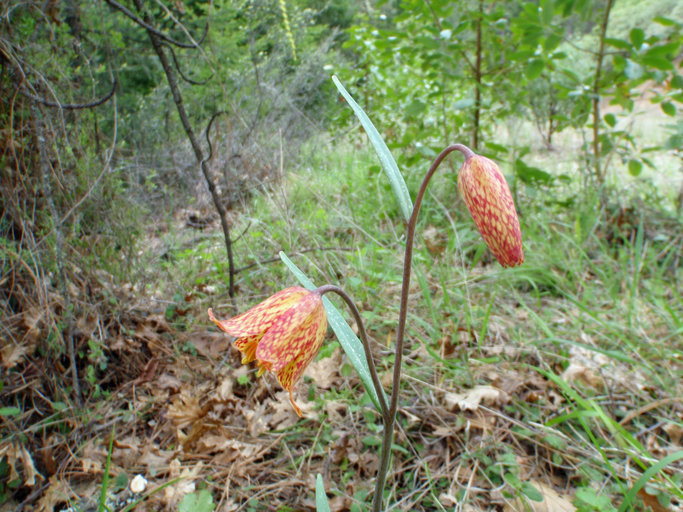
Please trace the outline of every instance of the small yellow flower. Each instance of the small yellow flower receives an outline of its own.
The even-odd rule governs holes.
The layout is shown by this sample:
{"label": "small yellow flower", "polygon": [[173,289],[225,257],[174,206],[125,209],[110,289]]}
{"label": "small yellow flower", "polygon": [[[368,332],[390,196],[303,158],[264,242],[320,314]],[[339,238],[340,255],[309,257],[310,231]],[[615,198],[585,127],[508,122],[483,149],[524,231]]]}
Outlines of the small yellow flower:
{"label": "small yellow flower", "polygon": [[294,386],[318,351],[324,338],[327,326],[327,319],[321,295],[299,287],[292,287],[280,291],[241,315],[225,320],[215,319],[212,309],[208,310],[209,318],[224,331],[237,338],[233,343],[243,354],[242,364],[256,360],[259,367],[258,376],[262,375],[266,370],[274,372],[283,388],[289,392],[292,405],[300,417],[302,412],[294,402],[293,395]]}
{"label": "small yellow flower", "polygon": [[524,260],[520,225],[511,193],[504,176],[500,171],[496,163],[485,157],[474,154],[467,159],[461,168],[458,177],[458,187],[478,229],[487,244],[501,265],[505,267],[520,265]]}

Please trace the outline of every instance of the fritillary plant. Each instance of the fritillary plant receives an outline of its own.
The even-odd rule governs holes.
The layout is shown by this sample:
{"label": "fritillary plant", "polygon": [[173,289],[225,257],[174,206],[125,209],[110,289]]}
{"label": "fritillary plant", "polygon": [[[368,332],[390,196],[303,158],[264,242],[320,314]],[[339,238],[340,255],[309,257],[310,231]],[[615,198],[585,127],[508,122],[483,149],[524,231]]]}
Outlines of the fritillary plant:
{"label": "fritillary plant", "polygon": [[[410,198],[407,187],[389,150],[370,120],[337,79],[333,76],[333,81],[362,124],[379,157],[406,222],[407,229],[404,253],[403,277],[394,349],[395,353],[391,391],[388,397],[380,382],[361,315],[350,296],[337,286],[330,284],[317,287],[281,252],[281,257],[303,286],[283,289],[241,315],[225,320],[217,319],[212,310],[208,311],[209,317],[222,330],[235,337],[234,345],[243,355],[242,364],[256,361],[259,376],[268,371],[273,372],[282,387],[289,392],[292,406],[300,417],[302,413],[294,400],[293,390],[306,368],[316,355],[324,339],[328,323],[332,328],[381,415],[383,427],[379,469],[375,481],[372,508],[374,512],[382,510],[385,485],[390,468],[391,452],[400,392],[401,372],[415,230],[421,205],[429,182],[447,155],[454,151],[461,152],[465,160],[457,175],[459,191],[481,235],[497,260],[504,267],[518,266],[524,261],[521,231],[514,203],[507,182],[495,162],[472,152],[468,147],[458,144],[449,145],[438,155],[425,175],[414,202]],[[339,295],[349,308],[358,326],[359,340],[338,311],[324,295],[331,292]],[[316,502],[319,511],[329,511],[321,476],[317,475]]]}

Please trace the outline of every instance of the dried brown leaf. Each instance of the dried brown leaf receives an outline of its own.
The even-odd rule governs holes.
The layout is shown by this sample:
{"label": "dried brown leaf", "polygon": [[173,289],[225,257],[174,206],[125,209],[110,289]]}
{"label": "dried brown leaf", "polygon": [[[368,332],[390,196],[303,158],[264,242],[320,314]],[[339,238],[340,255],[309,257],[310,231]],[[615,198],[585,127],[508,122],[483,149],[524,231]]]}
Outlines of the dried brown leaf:
{"label": "dried brown leaf", "polygon": [[5,369],[10,369],[23,361],[28,352],[27,345],[21,344],[16,344],[8,340],[0,349],[0,356],[2,360],[2,364]]}
{"label": "dried brown leaf", "polygon": [[199,396],[195,393],[193,394],[188,388],[183,388],[180,394],[168,408],[167,414],[176,428],[183,428],[195,424],[199,419],[203,417],[204,413],[199,403]]}
{"label": "dried brown leaf", "polygon": [[664,431],[665,431],[669,438],[672,444],[677,445],[681,445],[681,439],[683,435],[683,428],[677,424],[673,423],[668,423],[662,427]]}
{"label": "dried brown leaf", "polygon": [[67,502],[71,500],[78,499],[78,497],[67,483],[59,479],[56,474],[49,478],[49,484],[46,491],[41,496],[36,506],[36,512],[53,512],[56,508],[57,504],[63,502]]}
{"label": "dried brown leaf", "polygon": [[174,459],[169,465],[170,479],[180,478],[180,481],[163,489],[163,500],[168,507],[175,507],[178,503],[185,495],[195,491],[196,486],[194,481],[199,477],[202,471],[203,463],[200,461],[192,467],[182,467],[181,463],[178,459]]}
{"label": "dried brown leaf", "polygon": [[482,402],[487,405],[501,404],[507,402],[508,398],[504,392],[492,386],[486,385],[481,385],[462,393],[447,393],[445,396],[446,403],[450,410],[457,408],[463,411],[474,411],[478,410],[479,406]]}
{"label": "dried brown leaf", "polygon": [[330,357],[311,362],[305,372],[304,375],[313,379],[317,387],[324,389],[330,389],[340,380],[339,368],[341,368],[341,351],[337,347]]}
{"label": "dried brown leaf", "polygon": [[18,480],[27,486],[35,486],[37,478],[44,480],[44,478],[35,468],[32,457],[26,447],[21,444],[13,442],[6,442],[0,445],[0,459],[6,458],[6,462],[10,469],[10,480]]}

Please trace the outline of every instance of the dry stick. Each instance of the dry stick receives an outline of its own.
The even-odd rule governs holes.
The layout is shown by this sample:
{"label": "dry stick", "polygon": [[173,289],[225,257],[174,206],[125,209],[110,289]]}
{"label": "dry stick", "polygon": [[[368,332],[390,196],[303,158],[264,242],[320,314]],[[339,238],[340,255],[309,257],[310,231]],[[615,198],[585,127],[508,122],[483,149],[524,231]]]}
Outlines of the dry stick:
{"label": "dry stick", "polygon": [[227,213],[220,199],[216,186],[209,173],[207,162],[204,158],[202,150],[198,142],[186,112],[181,94],[171,65],[161,43],[161,39],[157,32],[149,28],[150,22],[149,15],[145,13],[141,0],[135,0],[136,7],[142,13],[146,23],[142,25],[147,31],[150,40],[164,70],[181,122],[194,151],[197,160],[200,164],[204,177],[212,197],[213,202],[219,214],[227,251],[229,267],[229,295],[232,299],[233,309],[237,314],[237,306],[235,300],[234,276],[235,272],[232,244],[230,237],[230,227],[227,220]]}
{"label": "dry stick", "polygon": [[[147,30],[149,34],[153,34],[159,38],[159,39],[181,48],[198,48],[202,44],[208,33],[208,29],[209,25],[208,20],[205,26],[203,34],[199,41],[192,40],[192,43],[184,43],[174,39],[161,32],[151,25],[151,21],[147,15],[144,16],[145,20],[141,19],[128,9],[114,0],[105,0],[110,6],[118,10],[135,22],[137,24]],[[135,0],[136,6],[140,12],[144,12],[139,2]]]}
{"label": "dry stick", "polygon": [[401,370],[408,300],[410,285],[413,245],[417,219],[426,188],[431,178],[441,163],[448,154],[456,150],[461,151],[467,160],[474,155],[469,148],[461,144],[454,144],[444,149],[437,157],[433,163],[423,181],[416,197],[412,213],[407,225],[406,243],[400,303],[399,322],[397,332],[391,399],[389,409],[389,421],[384,426],[380,465],[377,476],[373,501],[373,512],[380,512],[383,499],[383,492],[389,465],[400,388]]}
{"label": "dry stick", "polygon": [[204,80],[202,81],[196,81],[185,76],[179,63],[172,45],[167,43],[161,43],[168,48],[171,53],[175,66],[175,67],[182,79],[192,85],[205,85],[213,76],[213,74]]}
{"label": "dry stick", "polygon": [[605,53],[605,40],[610,12],[613,4],[613,0],[608,0],[602,22],[600,34],[599,48],[596,59],[597,60],[593,86],[592,110],[593,124],[592,130],[593,134],[592,146],[593,146],[594,171],[600,187],[604,184],[604,174],[600,164],[599,126],[600,118],[599,95],[603,61]]}
{"label": "dry stick", "polygon": [[59,102],[53,102],[39,97],[19,89],[19,91],[22,95],[35,102],[40,103],[46,106],[63,110],[72,110],[89,109],[103,104],[109,100],[115,93],[117,85],[117,81],[114,79],[112,87],[108,94],[105,96],[92,102],[79,104],[63,104]]}
{"label": "dry stick", "polygon": [[63,335],[70,364],[75,401],[79,408],[82,404],[82,398],[78,374],[73,334],[73,318],[72,305],[67,288],[63,257],[63,251],[64,239],[60,222],[60,218],[52,194],[52,189],[49,178],[49,157],[47,153],[46,142],[47,132],[42,113],[35,107],[33,111],[37,130],[36,134],[40,158],[40,163],[39,167],[43,190],[53,222],[55,237],[55,255],[61,291],[64,300],[63,313],[65,320],[65,331]]}

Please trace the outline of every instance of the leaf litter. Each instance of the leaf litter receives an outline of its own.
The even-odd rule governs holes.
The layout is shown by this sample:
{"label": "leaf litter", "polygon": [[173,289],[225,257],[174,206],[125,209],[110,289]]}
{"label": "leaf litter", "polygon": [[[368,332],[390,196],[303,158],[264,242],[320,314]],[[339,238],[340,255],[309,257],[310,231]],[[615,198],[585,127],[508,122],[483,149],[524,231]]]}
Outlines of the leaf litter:
{"label": "leaf litter", "polygon": [[[106,368],[98,377],[109,399],[91,398],[84,406],[87,422],[73,404],[46,398],[60,395],[56,380],[44,377],[36,349],[37,340],[49,330],[51,318],[34,305],[13,318],[14,340],[0,347],[3,367],[10,372],[3,391],[31,405],[14,416],[4,416],[0,458],[7,462],[8,478],[19,483],[15,502],[28,511],[56,511],[95,503],[106,468],[108,440],[116,428],[109,470],[112,480],[122,474],[125,482],[110,487],[109,504],[123,503],[135,478],[147,481],[143,510],[175,510],[187,495],[208,488],[219,511],[240,510],[253,502],[266,511],[288,506],[296,510],[314,510],[314,477],[318,472],[324,475],[332,511],[348,510],[371,491],[378,464],[379,416],[362,396],[359,380],[340,374],[346,358],[339,349],[311,364],[296,393],[304,416],[300,420],[292,410],[287,395],[270,376],[256,380],[254,368],[243,366],[228,337],[199,322],[192,331],[180,330],[152,304],[119,310],[91,308],[77,318],[75,332],[81,346],[94,337],[105,341]],[[560,426],[546,427],[548,420],[572,411],[562,390],[530,368],[529,362],[551,368],[578,392],[624,410],[620,422],[628,428],[647,429],[639,437],[654,456],[662,457],[681,449],[680,395],[656,396],[642,371],[583,347],[595,345],[584,333],[563,359],[544,358],[510,342],[506,320],[493,314],[485,338],[450,322],[451,332],[444,332],[438,351],[445,361],[456,361],[464,354],[472,354],[468,369],[471,385],[452,384],[421,344],[408,355],[407,377],[399,415],[396,451],[390,481],[394,500],[402,510],[432,510],[434,498],[444,506],[473,511],[573,510],[574,484],[583,477],[582,466],[595,466],[591,447],[578,443]],[[124,304],[139,304],[131,289],[112,289],[111,280],[100,277],[92,288]],[[382,380],[389,390],[391,370],[387,350],[377,346]],[[528,484],[543,497],[535,502],[523,493]],[[629,397],[652,397],[638,407]],[[656,511],[651,493],[640,498]],[[185,312],[202,319],[202,306]],[[528,311],[517,309],[517,318],[528,318]],[[392,333],[380,332],[375,338],[382,341]],[[52,293],[51,304],[60,305],[60,299]],[[497,358],[503,362],[489,364],[486,358]],[[667,511],[681,506],[673,501]],[[59,361],[56,369],[67,374]]]}

